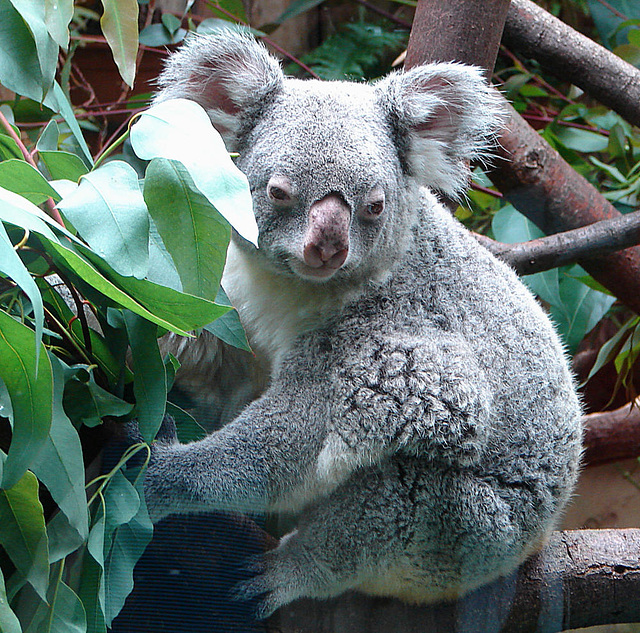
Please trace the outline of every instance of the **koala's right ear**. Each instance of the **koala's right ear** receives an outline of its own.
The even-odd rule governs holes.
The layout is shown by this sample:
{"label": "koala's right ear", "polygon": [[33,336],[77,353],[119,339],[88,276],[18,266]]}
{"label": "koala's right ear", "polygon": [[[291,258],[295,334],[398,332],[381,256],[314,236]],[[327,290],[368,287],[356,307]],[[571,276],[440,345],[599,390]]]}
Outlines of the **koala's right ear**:
{"label": "koala's right ear", "polygon": [[209,35],[192,35],[178,51],[170,57],[158,80],[161,89],[155,98],[154,102],[175,98],[187,98],[200,104],[207,112],[214,126],[222,136],[229,150],[233,150],[242,115],[263,102],[268,96],[281,88],[284,78],[278,61],[268,53],[267,49],[249,34],[234,28],[225,28]]}

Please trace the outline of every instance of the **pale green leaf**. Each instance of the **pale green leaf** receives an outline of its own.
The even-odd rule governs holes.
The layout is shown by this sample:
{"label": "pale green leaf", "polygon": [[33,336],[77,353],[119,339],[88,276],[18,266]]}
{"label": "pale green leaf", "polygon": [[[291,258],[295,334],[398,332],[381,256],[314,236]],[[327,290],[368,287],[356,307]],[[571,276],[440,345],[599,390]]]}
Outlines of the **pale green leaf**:
{"label": "pale green leaf", "polygon": [[233,163],[218,132],[214,129],[208,116],[203,108],[194,102],[186,99],[173,99],[158,104],[143,113],[132,128],[130,140],[135,154],[142,159],[165,158],[181,162],[187,169],[197,188],[234,228],[242,237],[257,245],[258,230],[253,212],[253,205],[247,179]]}
{"label": "pale green leaf", "polygon": [[149,223],[147,209],[138,184],[138,176],[134,169],[124,161],[112,161],[83,176],[77,189],[59,203],[58,207],[92,249],[106,261],[115,271],[124,276],[133,276],[139,279],[145,278],[148,268],[148,249]]}
{"label": "pale green leaf", "polygon": [[34,42],[40,71],[41,95],[36,101],[42,101],[52,86],[58,58],[58,46],[49,33],[45,21],[45,8],[41,0],[9,0],[20,14],[30,32]]}
{"label": "pale green leaf", "polygon": [[31,302],[33,309],[35,325],[35,331],[34,346],[31,351],[34,355],[36,363],[40,352],[40,344],[42,340],[42,336],[44,320],[44,311],[42,299],[40,292],[31,275],[16,252],[3,224],[0,221],[0,272],[13,280],[23,291],[28,297]]}
{"label": "pale green leaf", "polygon": [[69,180],[75,182],[79,180],[81,176],[87,174],[88,170],[83,161],[77,155],[64,151],[59,151],[39,150],[39,156],[51,176],[51,180]]}

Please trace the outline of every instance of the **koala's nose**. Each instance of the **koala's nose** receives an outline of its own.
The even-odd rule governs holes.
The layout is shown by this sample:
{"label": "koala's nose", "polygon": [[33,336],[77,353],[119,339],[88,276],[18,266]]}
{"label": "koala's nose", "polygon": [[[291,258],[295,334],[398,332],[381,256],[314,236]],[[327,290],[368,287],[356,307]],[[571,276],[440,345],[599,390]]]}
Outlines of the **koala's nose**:
{"label": "koala's nose", "polygon": [[309,211],[308,221],[303,250],[304,263],[313,268],[319,268],[324,267],[338,269],[343,265],[347,258],[349,250],[349,230],[351,218],[351,209],[338,194],[330,194],[312,204]]}

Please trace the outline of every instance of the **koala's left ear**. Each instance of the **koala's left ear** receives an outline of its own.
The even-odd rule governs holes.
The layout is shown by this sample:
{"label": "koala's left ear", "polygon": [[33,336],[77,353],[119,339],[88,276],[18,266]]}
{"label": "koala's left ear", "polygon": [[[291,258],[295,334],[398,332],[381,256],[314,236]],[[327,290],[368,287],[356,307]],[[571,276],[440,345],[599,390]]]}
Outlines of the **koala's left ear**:
{"label": "koala's left ear", "polygon": [[437,63],[414,68],[408,71],[394,74],[376,84],[381,104],[388,110],[408,139],[407,162],[412,175],[423,185],[439,190],[457,199],[468,187],[469,172],[468,161],[486,158],[498,132],[503,125],[505,114],[498,93],[487,84],[480,69],[456,63]]}

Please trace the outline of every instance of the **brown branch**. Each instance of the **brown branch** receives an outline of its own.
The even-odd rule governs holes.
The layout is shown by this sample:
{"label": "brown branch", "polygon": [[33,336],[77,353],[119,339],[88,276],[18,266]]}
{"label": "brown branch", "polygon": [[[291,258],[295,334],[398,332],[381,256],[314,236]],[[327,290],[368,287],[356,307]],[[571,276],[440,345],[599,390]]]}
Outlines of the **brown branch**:
{"label": "brown branch", "polygon": [[636,401],[612,411],[606,411],[588,414],[584,416],[584,422],[585,434],[584,438],[585,452],[585,462],[590,465],[640,457],[640,401]]}
{"label": "brown branch", "polygon": [[592,259],[640,244],[640,211],[601,221],[579,228],[525,242],[509,244],[497,242],[485,236],[476,235],[477,240],[497,257],[511,266],[520,275],[527,275],[547,270],[584,259]]}
{"label": "brown branch", "polygon": [[542,552],[525,562],[517,572],[478,590],[456,603],[425,606],[408,605],[393,599],[370,597],[351,592],[329,601],[301,600],[282,609],[271,619],[269,630],[284,633],[332,633],[337,630],[365,633],[405,633],[410,630],[431,633],[463,631],[467,633],[533,633],[537,631],[553,633],[575,628],[604,624],[640,622],[640,560],[640,529],[621,530],[587,530],[554,532]]}
{"label": "brown branch", "polygon": [[640,70],[556,18],[530,0],[512,0],[504,30],[503,41],[508,47],[536,60],[560,79],[573,83],[605,105],[617,112],[632,124],[640,126]]}

